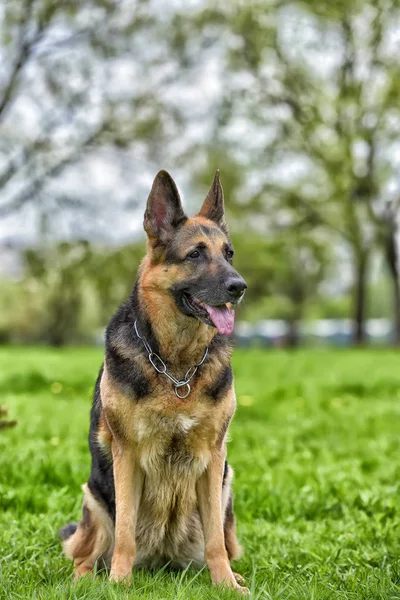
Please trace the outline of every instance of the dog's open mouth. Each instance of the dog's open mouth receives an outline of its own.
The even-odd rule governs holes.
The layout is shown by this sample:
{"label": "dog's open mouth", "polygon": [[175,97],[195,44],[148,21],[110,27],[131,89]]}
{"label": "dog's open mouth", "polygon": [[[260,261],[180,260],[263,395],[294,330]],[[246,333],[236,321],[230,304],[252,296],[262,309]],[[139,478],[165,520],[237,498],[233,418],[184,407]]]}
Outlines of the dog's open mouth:
{"label": "dog's open mouth", "polygon": [[218,306],[214,306],[208,305],[188,293],[184,293],[182,297],[184,303],[187,309],[197,318],[208,325],[216,327],[221,334],[229,335],[232,333],[234,325],[234,310],[225,304]]}

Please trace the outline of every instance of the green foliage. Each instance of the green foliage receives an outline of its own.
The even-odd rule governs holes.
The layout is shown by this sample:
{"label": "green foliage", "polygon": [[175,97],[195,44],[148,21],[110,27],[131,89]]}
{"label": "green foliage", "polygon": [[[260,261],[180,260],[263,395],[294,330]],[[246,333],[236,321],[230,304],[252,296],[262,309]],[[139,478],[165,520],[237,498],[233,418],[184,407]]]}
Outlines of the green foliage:
{"label": "green foliage", "polygon": [[[344,296],[336,296],[325,294],[324,296],[320,296],[312,302],[309,308],[309,317],[313,318],[342,319],[348,319],[351,311],[350,298],[348,295]],[[384,315],[380,314],[377,316],[381,317]]]}
{"label": "green foliage", "polygon": [[235,266],[244,277],[248,285],[248,291],[246,295],[246,316],[262,318],[275,318],[296,321],[304,317],[307,304],[312,300],[325,278],[330,259],[326,245],[324,240],[319,240],[305,232],[284,228],[267,237],[244,230],[233,234],[233,239],[236,249]]}
{"label": "green foliage", "polygon": [[118,247],[114,249],[103,249],[91,247],[88,259],[87,270],[86,274],[94,290],[97,300],[100,322],[103,326],[107,324],[112,314],[122,302],[126,300],[133,288],[136,278],[139,265],[146,251],[144,242],[137,242],[139,243]]}
{"label": "green foliage", "polygon": [[[400,596],[399,528],[400,414],[398,409],[400,382],[397,353],[389,351],[318,351],[234,352],[234,365],[238,410],[233,421],[228,452],[235,474],[234,488],[239,537],[246,553],[234,566],[246,578],[254,600],[337,600],[386,600]],[[0,432],[1,467],[0,472],[0,599],[29,598],[43,600],[73,598],[122,600],[128,597],[172,600],[205,598],[233,600],[234,594],[211,587],[208,571],[179,573],[136,571],[130,590],[109,584],[104,574],[73,585],[71,563],[62,555],[57,528],[80,517],[82,493],[81,484],[88,479],[90,461],[87,445],[88,418],[92,389],[102,358],[101,349],[80,349],[6,348],[0,351],[0,392],[12,418],[18,419],[17,427]]]}
{"label": "green foliage", "polygon": [[[98,246],[82,242],[45,246],[24,252],[24,274],[20,281],[0,281],[0,343],[9,342],[40,341],[54,345],[60,345],[86,341],[98,337],[119,305],[128,298],[135,281],[139,265],[145,253],[145,243],[141,241],[134,244],[114,248]],[[273,236],[264,236],[239,227],[240,218],[235,223],[232,233],[235,250],[234,265],[247,281],[248,289],[244,301],[238,310],[238,319],[253,321],[271,318],[282,319],[291,322],[309,318],[348,318],[350,307],[350,295],[334,296],[324,286],[333,265],[328,246],[315,235],[310,237],[307,231],[284,229],[275,231]],[[387,280],[381,279],[369,287],[370,302],[368,312],[369,317],[390,317],[391,307]]]}
{"label": "green foliage", "polygon": [[25,266],[27,277],[26,284],[39,288],[39,293],[43,294],[43,307],[42,322],[36,323],[41,336],[52,345],[61,345],[75,338],[79,327],[79,318],[82,310],[83,300],[83,286],[88,244],[84,243],[72,244],[62,243],[57,246],[35,250],[27,250],[24,255]]}
{"label": "green foliage", "polygon": [[55,346],[92,339],[96,331],[106,326],[112,314],[121,303],[127,299],[133,287],[138,267],[144,252],[144,246],[142,242],[136,244],[114,248],[98,248],[86,242],[64,243],[26,250],[23,257],[24,274],[22,280],[16,283],[4,282],[0,299],[2,310],[0,320],[0,339],[5,340],[43,341]]}

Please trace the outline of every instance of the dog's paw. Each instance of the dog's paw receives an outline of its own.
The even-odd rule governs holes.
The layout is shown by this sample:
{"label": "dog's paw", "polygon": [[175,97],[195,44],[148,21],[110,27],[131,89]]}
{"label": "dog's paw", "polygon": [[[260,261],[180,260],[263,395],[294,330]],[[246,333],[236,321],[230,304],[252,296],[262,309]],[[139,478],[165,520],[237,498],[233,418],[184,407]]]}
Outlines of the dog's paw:
{"label": "dog's paw", "polygon": [[128,586],[129,586],[131,580],[131,576],[132,576],[130,571],[126,572],[123,571],[111,570],[109,578],[111,582],[115,582],[116,583],[121,582]]}
{"label": "dog's paw", "polygon": [[242,595],[249,595],[250,593],[250,591],[248,587],[242,586],[236,581],[236,584],[232,585],[232,588],[236,591]]}
{"label": "dog's paw", "polygon": [[244,578],[239,575],[239,574],[231,572],[230,574],[225,577],[222,581],[216,582],[214,580],[214,584],[224,586],[228,588],[233,589],[242,595],[246,595],[250,594],[250,590],[246,587],[240,584],[245,582]]}
{"label": "dog's paw", "polygon": [[109,579],[113,582],[122,582],[127,585],[129,585],[131,580],[132,574],[132,566],[131,561],[123,560],[117,561],[112,565]]}
{"label": "dog's paw", "polygon": [[117,582],[122,582],[129,585],[131,580],[132,572],[134,561],[134,556],[123,554],[114,554],[111,566],[110,581]]}

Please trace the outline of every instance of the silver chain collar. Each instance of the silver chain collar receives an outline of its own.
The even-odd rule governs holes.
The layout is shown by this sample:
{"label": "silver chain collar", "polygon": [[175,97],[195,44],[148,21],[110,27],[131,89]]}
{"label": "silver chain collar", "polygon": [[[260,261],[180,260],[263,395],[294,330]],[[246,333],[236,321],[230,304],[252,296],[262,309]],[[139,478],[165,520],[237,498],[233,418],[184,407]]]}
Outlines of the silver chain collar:
{"label": "silver chain collar", "polygon": [[[200,362],[188,369],[183,380],[178,380],[169,373],[168,373],[166,365],[159,355],[153,352],[146,339],[142,336],[140,334],[137,327],[137,320],[135,320],[134,325],[135,331],[138,337],[143,343],[148,354],[148,358],[153,367],[158,373],[163,374],[171,381],[173,382],[176,396],[181,399],[184,399],[188,397],[191,391],[189,383],[196,373],[198,369],[204,362],[208,354],[208,347],[206,347],[204,354]],[[186,386],[186,392],[184,395],[180,395],[178,391]]]}

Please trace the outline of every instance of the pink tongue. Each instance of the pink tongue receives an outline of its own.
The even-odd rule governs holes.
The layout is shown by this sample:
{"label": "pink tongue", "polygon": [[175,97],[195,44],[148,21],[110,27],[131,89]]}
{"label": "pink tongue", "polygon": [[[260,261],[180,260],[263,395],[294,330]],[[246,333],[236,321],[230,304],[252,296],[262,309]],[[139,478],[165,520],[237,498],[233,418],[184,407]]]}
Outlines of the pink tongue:
{"label": "pink tongue", "polygon": [[234,310],[227,307],[217,307],[205,305],[205,307],[210,316],[210,317],[214,324],[218,328],[219,333],[229,335],[232,333],[234,325]]}

